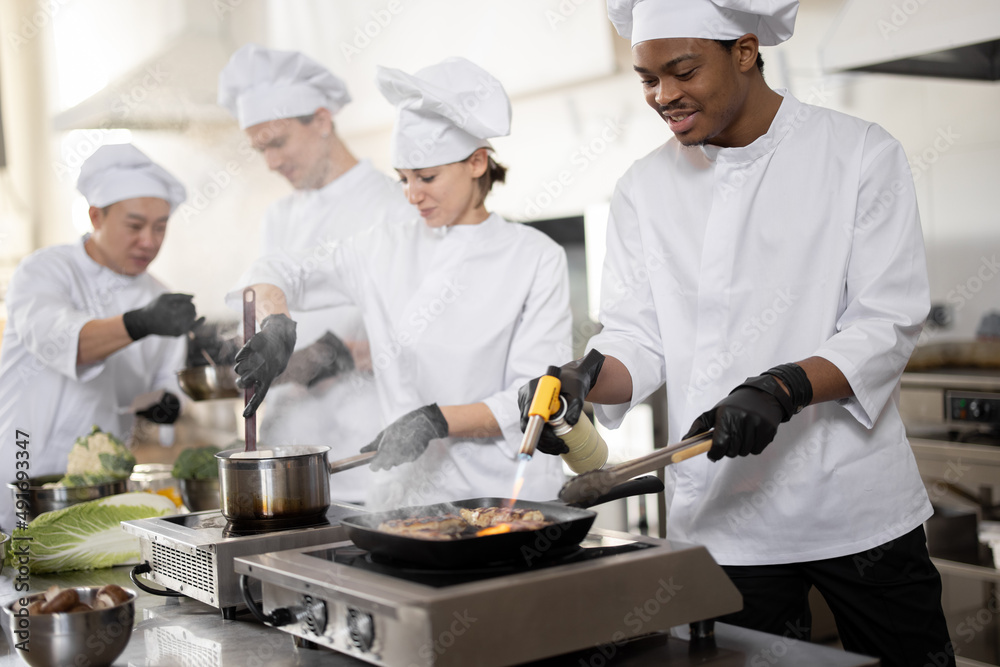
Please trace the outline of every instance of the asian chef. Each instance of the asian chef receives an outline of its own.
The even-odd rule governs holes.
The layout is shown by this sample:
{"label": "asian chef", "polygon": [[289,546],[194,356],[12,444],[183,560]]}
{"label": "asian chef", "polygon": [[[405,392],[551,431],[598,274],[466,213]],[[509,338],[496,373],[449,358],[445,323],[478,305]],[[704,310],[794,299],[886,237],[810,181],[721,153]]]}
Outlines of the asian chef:
{"label": "asian chef", "polygon": [[[88,202],[93,230],[75,243],[44,248],[25,258],[12,275],[6,298],[9,315],[0,349],[0,430],[0,470],[8,482],[14,480],[18,470],[28,470],[31,477],[66,472],[67,455],[76,439],[89,433],[93,424],[122,439],[127,438],[135,418],[129,409],[136,396],[163,389],[162,400],[139,413],[159,423],[172,423],[180,413],[176,373],[184,366],[188,331],[195,325],[196,312],[191,295],[172,293],[146,270],[162,247],[170,215],[187,196],[180,182],[133,145],[104,145],[83,163],[77,186]],[[13,504],[4,501],[0,524],[7,530],[14,526]],[[24,434],[27,447],[17,447],[14,433]]]}

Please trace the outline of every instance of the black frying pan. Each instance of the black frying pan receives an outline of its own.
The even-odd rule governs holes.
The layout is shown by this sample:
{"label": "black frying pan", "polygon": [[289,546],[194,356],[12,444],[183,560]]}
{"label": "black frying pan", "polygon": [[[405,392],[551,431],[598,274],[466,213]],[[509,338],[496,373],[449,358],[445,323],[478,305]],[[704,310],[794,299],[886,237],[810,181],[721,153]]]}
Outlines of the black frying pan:
{"label": "black frying pan", "polygon": [[[384,521],[404,518],[440,516],[446,514],[458,514],[460,508],[503,507],[510,499],[486,497],[353,516],[340,520],[354,544],[376,555],[440,569],[479,567],[497,564],[529,565],[573,550],[587,535],[597,515],[594,511],[556,502],[515,501],[514,508],[540,510],[551,524],[541,529],[482,536],[471,535],[443,541],[428,540],[380,531],[378,527]],[[580,504],[589,507],[626,497],[659,492],[665,488],[660,480],[651,475],[627,481],[615,487],[605,495]]]}

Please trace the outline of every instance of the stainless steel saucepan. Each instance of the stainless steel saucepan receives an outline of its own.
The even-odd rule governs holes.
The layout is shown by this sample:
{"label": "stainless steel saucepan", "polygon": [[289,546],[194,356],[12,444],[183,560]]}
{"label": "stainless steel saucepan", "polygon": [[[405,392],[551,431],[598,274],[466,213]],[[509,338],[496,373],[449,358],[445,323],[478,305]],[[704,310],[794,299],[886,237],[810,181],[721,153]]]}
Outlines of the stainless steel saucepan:
{"label": "stainless steel saucepan", "polygon": [[327,456],[330,448],[326,446],[287,445],[262,448],[252,451],[232,449],[217,453],[222,514],[230,521],[250,524],[275,520],[306,523],[323,518],[330,505],[330,484],[329,475],[366,464],[377,452],[370,452],[328,463]]}

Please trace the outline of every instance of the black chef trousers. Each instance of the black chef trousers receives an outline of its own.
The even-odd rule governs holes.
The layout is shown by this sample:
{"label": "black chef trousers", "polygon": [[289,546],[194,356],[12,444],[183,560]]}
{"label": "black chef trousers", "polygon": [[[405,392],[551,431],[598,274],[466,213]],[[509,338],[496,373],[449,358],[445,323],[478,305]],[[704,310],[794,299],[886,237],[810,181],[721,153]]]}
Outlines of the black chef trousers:
{"label": "black chef trousers", "polygon": [[745,599],[742,611],[716,619],[721,622],[802,640],[810,639],[811,617],[808,605],[808,593],[814,585],[826,600],[834,615],[844,650],[880,658],[883,667],[953,667],[956,662],[941,604],[941,579],[928,554],[923,526],[912,531],[879,547],[857,554],[811,562],[760,566],[724,566],[725,570]]}

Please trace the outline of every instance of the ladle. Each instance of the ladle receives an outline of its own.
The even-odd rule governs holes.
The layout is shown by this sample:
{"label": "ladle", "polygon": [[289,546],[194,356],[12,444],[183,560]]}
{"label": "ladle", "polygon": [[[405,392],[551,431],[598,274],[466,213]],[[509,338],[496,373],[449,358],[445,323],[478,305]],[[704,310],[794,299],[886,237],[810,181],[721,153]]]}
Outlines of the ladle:
{"label": "ladle", "polygon": [[[248,343],[254,334],[256,326],[255,311],[255,291],[248,286],[243,293],[243,320],[244,346]],[[256,412],[250,416],[245,418],[245,452],[256,451]],[[255,386],[251,384],[244,389],[245,406],[249,404],[255,393]]]}

